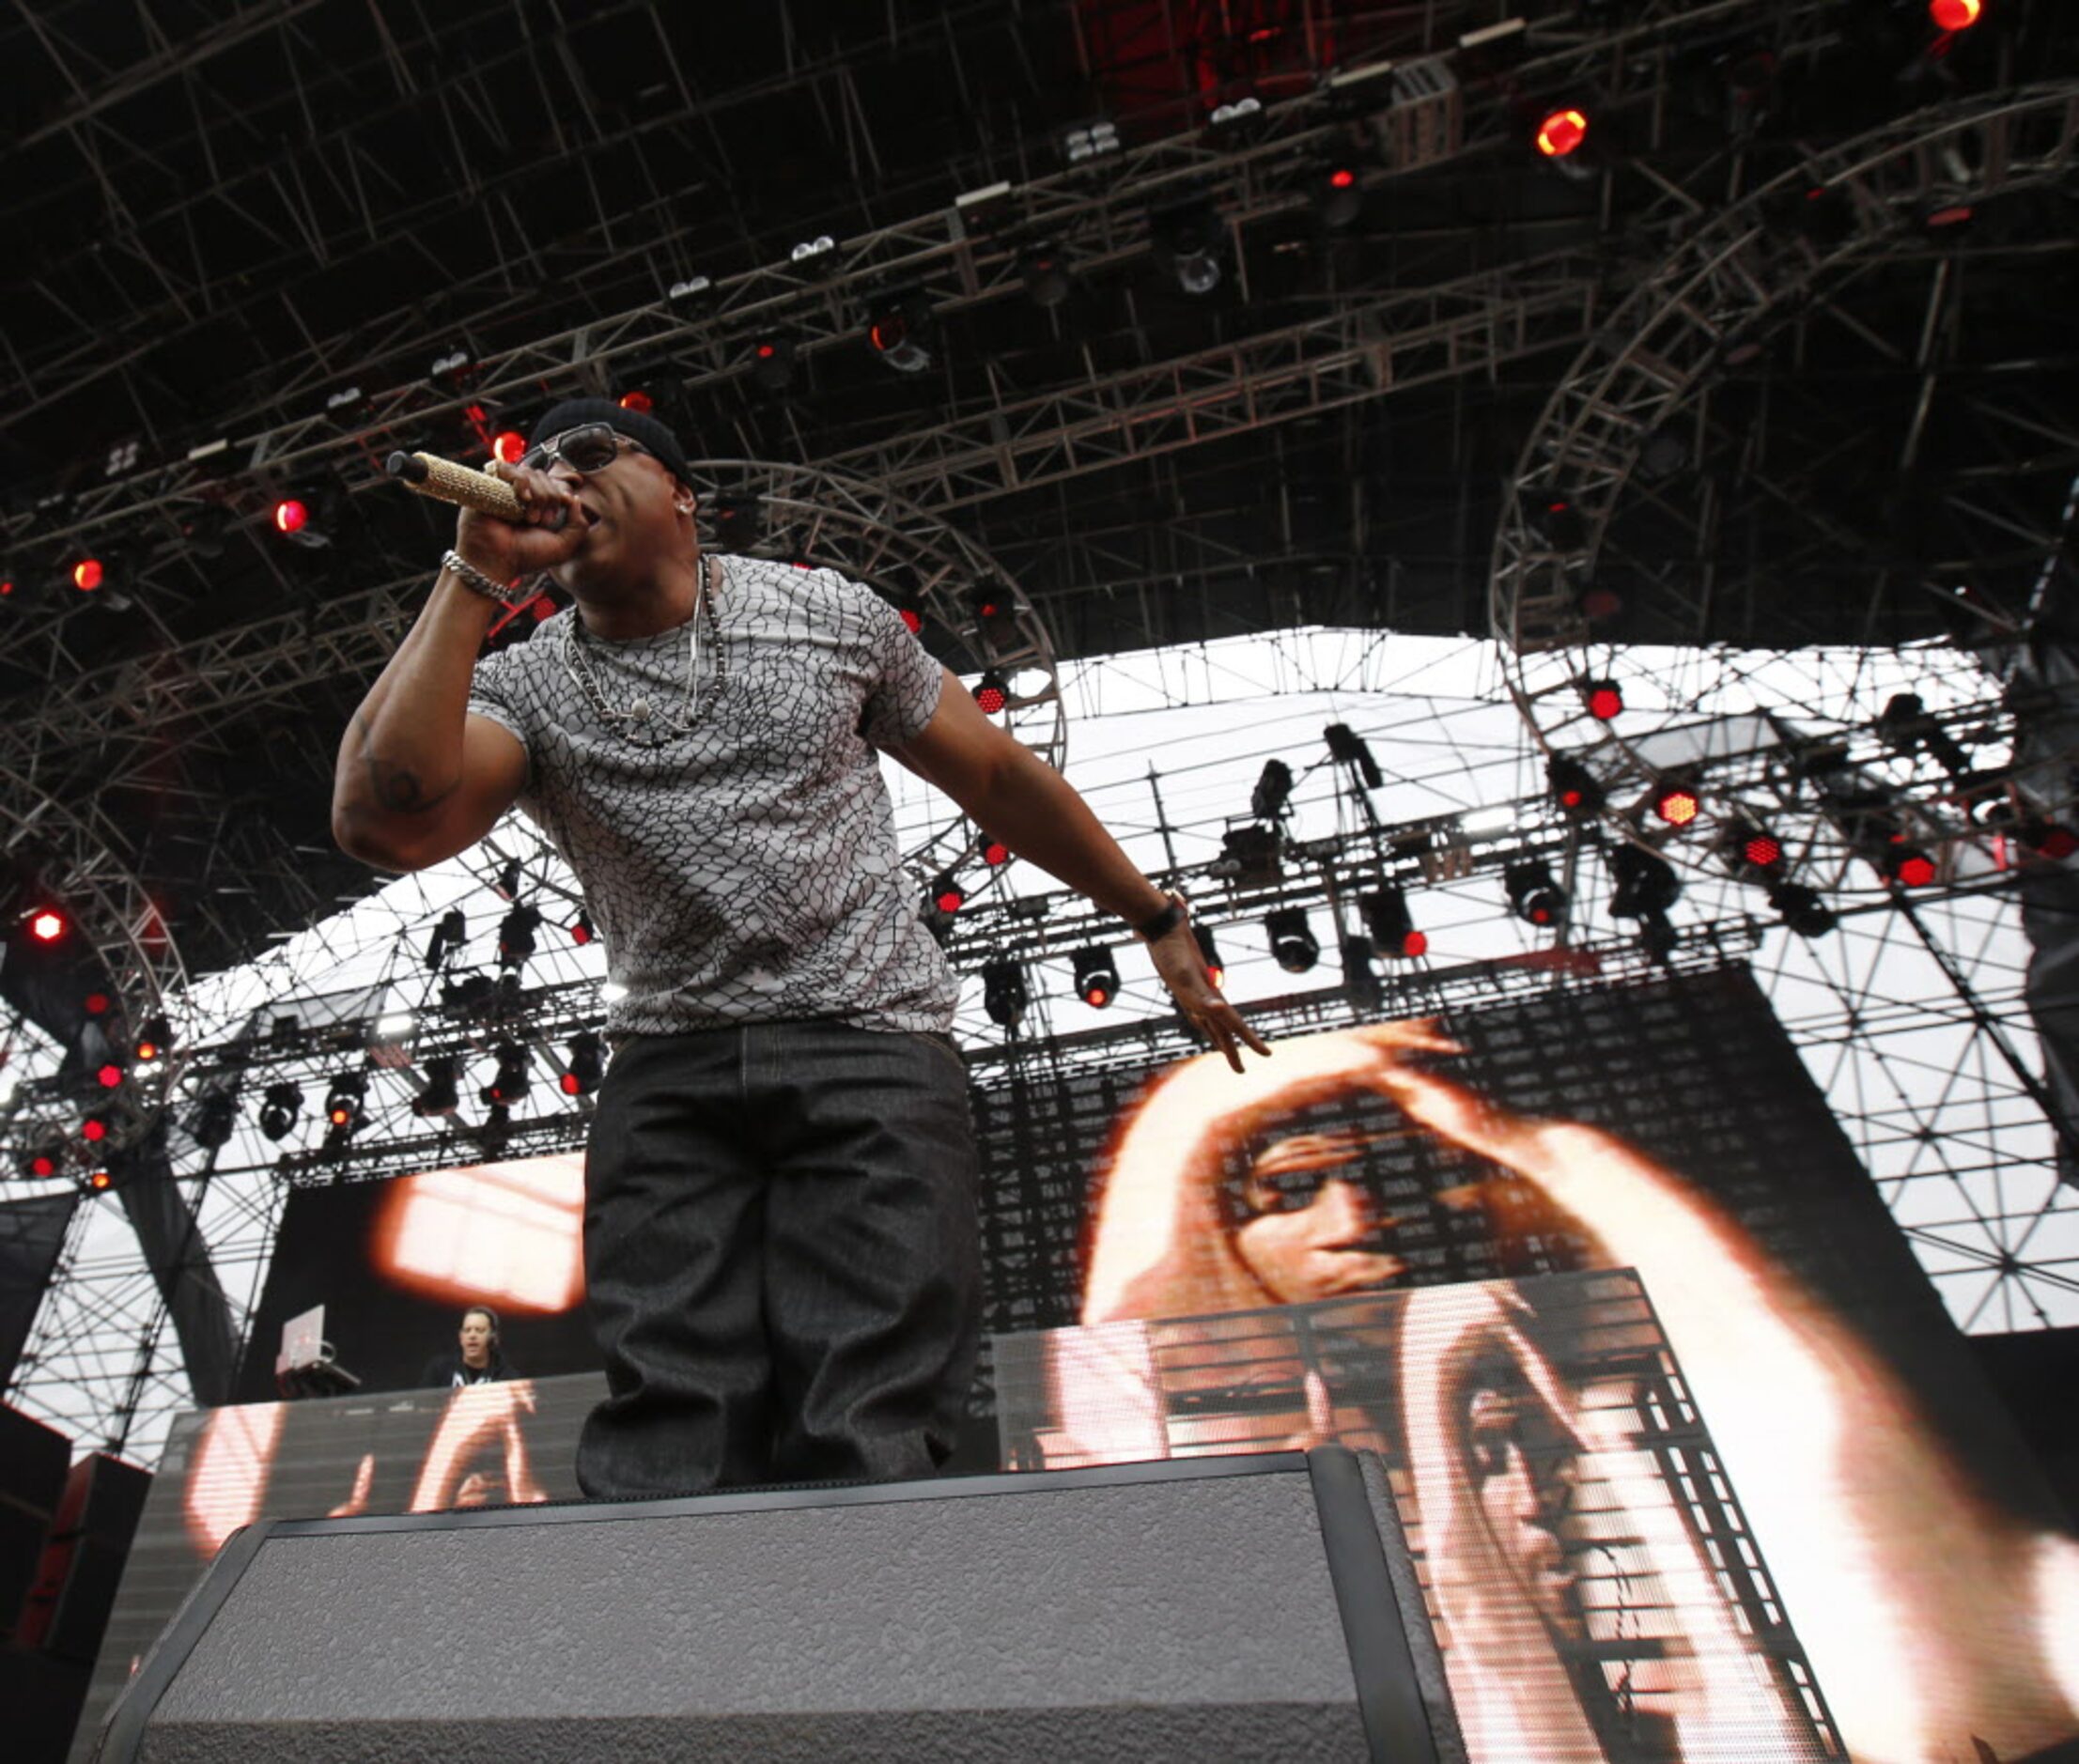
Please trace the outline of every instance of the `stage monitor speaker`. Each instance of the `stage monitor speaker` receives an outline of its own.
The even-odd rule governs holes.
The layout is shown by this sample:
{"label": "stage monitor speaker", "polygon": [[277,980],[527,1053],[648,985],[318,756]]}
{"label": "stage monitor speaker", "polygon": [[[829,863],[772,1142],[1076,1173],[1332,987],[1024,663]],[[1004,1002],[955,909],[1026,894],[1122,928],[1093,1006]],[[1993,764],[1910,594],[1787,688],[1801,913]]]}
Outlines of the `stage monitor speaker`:
{"label": "stage monitor speaker", "polygon": [[71,1466],[42,1557],[38,1578],[18,1628],[18,1642],[91,1666],[99,1649],[152,1478],[150,1472],[102,1453],[92,1453]]}
{"label": "stage monitor speaker", "polygon": [[0,1640],[10,1639],[24,1610],[67,1479],[71,1449],[64,1435],[16,1410],[0,1404]]}
{"label": "stage monitor speaker", "polygon": [[1418,1764],[1463,1754],[1379,1461],[1333,1446],[1293,1452],[915,1482],[727,1493],[704,1497],[258,1524],[234,1535],[112,1710],[95,1752],[100,1760],[1380,1760]]}

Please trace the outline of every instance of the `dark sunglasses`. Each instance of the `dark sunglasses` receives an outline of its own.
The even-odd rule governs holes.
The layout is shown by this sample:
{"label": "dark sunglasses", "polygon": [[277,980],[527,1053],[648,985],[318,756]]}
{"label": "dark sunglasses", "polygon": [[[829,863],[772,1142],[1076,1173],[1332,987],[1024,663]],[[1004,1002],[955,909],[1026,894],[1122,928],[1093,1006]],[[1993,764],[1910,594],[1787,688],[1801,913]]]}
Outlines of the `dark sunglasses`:
{"label": "dark sunglasses", "polygon": [[582,475],[597,472],[613,463],[620,455],[622,441],[633,452],[647,454],[651,451],[631,439],[622,436],[606,423],[592,423],[570,428],[530,449],[519,462],[522,469],[546,472],[558,460]]}

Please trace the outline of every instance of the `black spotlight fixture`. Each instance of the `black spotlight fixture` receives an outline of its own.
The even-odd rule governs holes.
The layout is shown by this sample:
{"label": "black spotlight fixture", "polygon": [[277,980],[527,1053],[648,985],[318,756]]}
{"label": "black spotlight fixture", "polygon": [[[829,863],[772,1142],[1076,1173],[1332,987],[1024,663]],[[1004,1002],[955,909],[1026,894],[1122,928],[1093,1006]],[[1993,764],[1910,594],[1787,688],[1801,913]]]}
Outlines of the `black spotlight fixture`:
{"label": "black spotlight fixture", "polygon": [[1354,777],[1365,789],[1375,789],[1383,786],[1383,775],[1366,741],[1347,725],[1337,723],[1325,727],[1324,736],[1333,760],[1349,767]]}
{"label": "black spotlight fixture", "polygon": [[1809,887],[1791,882],[1779,882],[1767,890],[1769,902],[1789,930],[1806,938],[1815,938],[1825,935],[1836,926],[1836,915],[1819,894]]}
{"label": "black spotlight fixture", "polygon": [[1225,230],[1211,204],[1197,202],[1151,211],[1150,225],[1155,256],[1185,293],[1197,297],[1208,295],[1219,286],[1223,276],[1221,258]]}
{"label": "black spotlight fixture", "polygon": [[528,1055],[523,1044],[508,1042],[499,1044],[495,1051],[497,1063],[492,1081],[480,1091],[481,1100],[487,1105],[509,1107],[513,1103],[525,1095],[529,1088]]}
{"label": "black spotlight fixture", "polygon": [[430,1059],[426,1065],[424,1085],[411,1105],[412,1113],[422,1118],[442,1118],[454,1116],[459,1108],[458,1084],[460,1062],[458,1057],[450,1055]]}
{"label": "black spotlight fixture", "polygon": [[1041,308],[1054,308],[1066,300],[1073,287],[1073,277],[1063,255],[1053,244],[1044,244],[1026,251],[1020,257],[1019,269],[1029,297]]}
{"label": "black spotlight fixture", "polygon": [[1418,958],[1427,952],[1427,935],[1416,928],[1403,889],[1389,886],[1364,895],[1359,903],[1373,948],[1383,956],[1403,960]]}
{"label": "black spotlight fixture", "polygon": [[189,1131],[197,1144],[208,1150],[218,1150],[227,1143],[234,1129],[236,1118],[236,1099],[230,1089],[221,1084],[209,1086],[201,1096],[189,1122]]}
{"label": "black spotlight fixture", "polygon": [[1383,1002],[1383,988],[1374,966],[1374,956],[1369,936],[1352,936],[1343,938],[1341,945],[1342,965],[1345,988],[1353,1003],[1365,1010],[1377,1010]]}
{"label": "black spotlight fixture", "polygon": [[1023,966],[1008,960],[986,963],[982,969],[985,1010],[992,1021],[1006,1029],[1016,1027],[1029,1006],[1030,997]]}
{"label": "black spotlight fixture", "polygon": [[1305,911],[1297,907],[1275,909],[1264,920],[1272,953],[1280,967],[1290,973],[1300,974],[1311,970],[1319,961],[1320,946],[1310,926]]}
{"label": "black spotlight fixture", "polygon": [[1544,929],[1559,924],[1564,917],[1568,898],[1554,879],[1549,867],[1543,859],[1528,859],[1508,866],[1504,878],[1508,898],[1516,916],[1533,925]]}
{"label": "black spotlight fixture", "polygon": [[257,1119],[260,1131],[270,1141],[279,1142],[290,1132],[300,1113],[303,1098],[302,1090],[293,1082],[282,1081],[270,1085],[265,1091]]}
{"label": "black spotlight fixture", "polygon": [[530,905],[517,905],[501,921],[498,935],[498,950],[501,967],[516,968],[535,953],[535,933],[541,921],[541,912]]}
{"label": "black spotlight fixture", "polygon": [[1616,888],[1609,909],[1614,917],[1650,921],[1663,917],[1681,896],[1682,883],[1673,867],[1655,854],[1631,843],[1618,845],[1610,854],[1609,868]]}
{"label": "black spotlight fixture", "polygon": [[343,1136],[351,1134],[362,1123],[365,1113],[366,1087],[365,1077],[358,1073],[346,1073],[334,1078],[328,1090],[325,1105],[327,1122],[334,1131]]}
{"label": "black spotlight fixture", "polygon": [[1343,156],[1330,159],[1315,165],[1309,174],[1308,192],[1310,204],[1323,226],[1329,231],[1341,230],[1352,224],[1361,213],[1364,198],[1359,167],[1354,157]]}
{"label": "black spotlight fixture", "polygon": [[439,973],[452,954],[460,949],[467,939],[466,917],[461,907],[454,907],[445,912],[437,922],[428,941],[425,955],[426,966],[430,972]]}
{"label": "black spotlight fixture", "polygon": [[764,535],[764,514],[761,496],[753,491],[735,491],[719,494],[709,503],[708,512],[713,524],[718,547],[732,552],[746,552],[752,549]]}
{"label": "black spotlight fixture", "polygon": [[1119,976],[1110,950],[1098,946],[1093,946],[1078,953],[1074,959],[1075,986],[1079,997],[1093,1008],[1106,1008],[1118,994],[1120,983]]}
{"label": "black spotlight fixture", "polygon": [[1277,757],[1266,761],[1251,794],[1250,813],[1256,820],[1275,823],[1285,814],[1295,784],[1294,775],[1289,765]]}
{"label": "black spotlight fixture", "polygon": [[917,373],[930,367],[934,359],[931,344],[936,329],[935,316],[928,300],[920,290],[906,290],[883,297],[869,307],[864,335],[871,350],[887,365],[897,372]]}
{"label": "black spotlight fixture", "polygon": [[597,1032],[587,1030],[581,1033],[570,1042],[566,1068],[559,1078],[559,1087],[564,1094],[575,1096],[589,1095],[597,1089],[604,1075],[605,1060],[602,1040]]}
{"label": "black spotlight fixture", "polygon": [[783,393],[789,388],[794,379],[796,348],[793,339],[783,336],[768,336],[758,339],[752,346],[751,357],[751,376],[760,389],[771,393]]}
{"label": "black spotlight fixture", "polygon": [[1604,787],[1584,764],[1570,757],[1556,754],[1546,762],[1546,776],[1553,801],[1569,815],[1580,819],[1590,818],[1601,812],[1606,798]]}

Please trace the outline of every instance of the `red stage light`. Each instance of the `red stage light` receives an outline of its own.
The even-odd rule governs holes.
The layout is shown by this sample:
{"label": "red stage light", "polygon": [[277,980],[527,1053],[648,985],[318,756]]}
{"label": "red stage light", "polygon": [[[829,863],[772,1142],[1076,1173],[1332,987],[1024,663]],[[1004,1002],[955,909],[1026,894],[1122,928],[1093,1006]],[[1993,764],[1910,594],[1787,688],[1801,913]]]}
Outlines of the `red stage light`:
{"label": "red stage light", "polygon": [[1745,839],[1743,845],[1743,856],[1747,863],[1758,868],[1771,868],[1780,862],[1783,854],[1780,843],[1774,836],[1764,833],[1753,833]]}
{"label": "red stage light", "polygon": [[1982,0],[1931,0],[1928,12],[1937,27],[1947,32],[1962,31],[1976,23],[1982,15]]}
{"label": "red stage light", "polygon": [[52,943],[63,936],[69,926],[63,913],[47,907],[35,912],[29,921],[30,935],[39,942]]}
{"label": "red stage light", "polygon": [[1620,688],[1611,680],[1590,681],[1584,689],[1587,707],[1592,718],[1603,721],[1610,721],[1622,713],[1625,704]]}
{"label": "red stage light", "polygon": [[103,1088],[112,1090],[120,1087],[124,1078],[124,1071],[120,1066],[113,1063],[107,1063],[100,1067],[97,1073],[97,1079]]}
{"label": "red stage light", "polygon": [[871,346],[877,352],[887,353],[902,346],[907,340],[907,325],[899,316],[891,315],[872,321],[868,329],[868,339]]}
{"label": "red stage light", "polygon": [[587,914],[582,913],[569,928],[573,942],[580,947],[587,946],[594,938],[595,931]]}
{"label": "red stage light", "polygon": [[14,594],[16,585],[13,580],[8,577],[0,577],[0,597],[9,596]]}
{"label": "red stage light", "polygon": [[1331,188],[1339,191],[1353,188],[1357,181],[1357,174],[1350,167],[1339,166],[1331,171],[1327,180]]}
{"label": "red stage light", "polygon": [[528,449],[525,437],[516,430],[506,430],[499,433],[492,443],[492,452],[495,458],[506,464],[517,464]]}
{"label": "red stage light", "polygon": [[100,1015],[105,1014],[111,1004],[107,995],[98,992],[88,994],[84,1001],[84,1008],[89,1015]]}
{"label": "red stage light", "polygon": [[88,1179],[90,1187],[97,1191],[104,1191],[110,1187],[112,1180],[109,1171],[105,1170],[95,1170]]}
{"label": "red stage light", "polygon": [[991,867],[1002,867],[1010,861],[1013,855],[1008,846],[999,840],[985,836],[980,844],[980,853],[985,863]]}
{"label": "red stage light", "polygon": [[916,609],[905,606],[899,610],[899,614],[907,629],[913,635],[920,634],[923,621],[921,613]]}
{"label": "red stage light", "polygon": [[79,562],[72,569],[71,576],[76,587],[83,592],[94,591],[101,585],[103,580],[103,567],[99,560],[89,557]]}
{"label": "red stage light", "polygon": [[647,392],[640,389],[631,389],[619,396],[618,402],[621,408],[636,413],[650,414],[654,410],[654,399]]}
{"label": "red stage light", "polygon": [[964,905],[967,896],[964,890],[950,880],[943,880],[935,888],[934,896],[935,904],[939,910],[948,913],[955,913]]}
{"label": "red stage light", "polygon": [[1911,852],[1894,860],[1894,874],[1901,883],[1909,887],[1923,887],[1934,882],[1937,873],[1936,866],[1932,859],[1922,853]]}
{"label": "red stage light", "polygon": [[30,1174],[37,1177],[49,1177],[55,1174],[57,1168],[56,1161],[47,1153],[39,1153],[31,1158],[29,1166]]}
{"label": "red stage light", "polygon": [[559,1086],[564,1093],[574,1096],[582,1093],[582,1084],[576,1072],[565,1072],[559,1079]]}
{"label": "red stage light", "polygon": [[1655,797],[1653,805],[1655,814],[1663,823],[1674,827],[1686,827],[1695,821],[1699,810],[1699,802],[1696,793],[1683,786],[1671,786],[1662,790]]}
{"label": "red stage light", "polygon": [[992,672],[985,674],[974,689],[973,694],[976,703],[985,715],[994,715],[1002,711],[1007,704],[1009,696],[1007,685],[1000,675]]}
{"label": "red stage light", "polygon": [[1102,981],[1093,980],[1086,984],[1082,992],[1083,1000],[1093,1008],[1104,1008],[1109,1001],[1111,994],[1108,985]]}
{"label": "red stage light", "polygon": [[291,498],[280,501],[274,506],[272,519],[278,531],[286,534],[298,533],[307,525],[308,510],[303,502]]}
{"label": "red stage light", "polygon": [[1534,139],[1539,152],[1548,158],[1563,158],[1575,152],[1583,144],[1590,124],[1584,112],[1576,108],[1567,107],[1549,113],[1541,123]]}
{"label": "red stage light", "polygon": [[99,1118],[90,1117],[84,1121],[81,1131],[84,1138],[90,1142],[100,1142],[106,1137],[108,1130],[106,1122]]}
{"label": "red stage light", "polygon": [[1406,934],[1402,942],[1402,954],[1408,958],[1420,957],[1426,953],[1428,943],[1427,934],[1420,930],[1412,930]]}
{"label": "red stage light", "polygon": [[354,1118],[354,1112],[343,1103],[334,1103],[325,1113],[325,1119],[336,1127],[343,1127]]}
{"label": "red stage light", "polygon": [[2061,860],[2079,853],[2079,834],[2058,824],[2045,824],[2034,833],[2033,844],[2038,853],[2046,859]]}

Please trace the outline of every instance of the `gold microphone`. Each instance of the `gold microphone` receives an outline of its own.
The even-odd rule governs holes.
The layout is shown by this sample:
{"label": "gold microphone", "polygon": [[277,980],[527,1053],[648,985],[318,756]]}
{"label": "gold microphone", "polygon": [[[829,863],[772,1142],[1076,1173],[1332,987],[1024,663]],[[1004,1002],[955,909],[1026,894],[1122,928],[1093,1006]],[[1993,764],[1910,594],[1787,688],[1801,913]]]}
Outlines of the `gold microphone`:
{"label": "gold microphone", "polygon": [[388,474],[421,494],[517,523],[524,520],[524,510],[508,484],[489,474],[425,452],[408,453],[393,452],[385,462]]}

